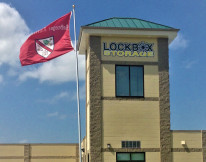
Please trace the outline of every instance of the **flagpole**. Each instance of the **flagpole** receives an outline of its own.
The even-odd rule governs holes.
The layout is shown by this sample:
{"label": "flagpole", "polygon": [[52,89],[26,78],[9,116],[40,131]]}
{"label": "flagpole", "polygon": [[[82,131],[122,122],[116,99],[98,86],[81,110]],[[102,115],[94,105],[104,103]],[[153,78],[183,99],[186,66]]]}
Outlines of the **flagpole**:
{"label": "flagpole", "polygon": [[81,127],[80,112],[80,107],[79,92],[79,79],[78,64],[78,58],[76,42],[76,30],[75,15],[75,5],[73,5],[73,11],[74,27],[74,33],[75,41],[74,45],[76,46],[74,46],[76,57],[76,75],[77,91],[77,98],[78,114],[78,128],[79,144],[79,162],[83,161],[81,159]]}

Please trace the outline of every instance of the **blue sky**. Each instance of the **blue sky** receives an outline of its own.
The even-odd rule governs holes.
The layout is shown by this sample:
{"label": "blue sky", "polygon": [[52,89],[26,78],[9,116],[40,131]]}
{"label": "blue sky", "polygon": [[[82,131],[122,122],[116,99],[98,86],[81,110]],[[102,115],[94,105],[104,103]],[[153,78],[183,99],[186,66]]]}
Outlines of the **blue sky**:
{"label": "blue sky", "polygon": [[[180,29],[178,36],[170,47],[170,90],[171,112],[171,129],[195,130],[206,129],[206,102],[205,98],[206,94],[206,83],[205,53],[204,49],[206,32],[205,27],[206,5],[205,1],[197,0],[198,1],[190,0],[185,1],[175,0],[170,1],[160,0],[106,0],[102,1],[94,0],[83,0],[75,1],[63,0],[59,1],[53,0],[0,0],[0,113],[0,143],[65,143],[70,142],[74,143],[78,142],[77,123],[76,89],[75,76],[75,61],[73,52],[46,63],[29,66],[21,68],[18,58],[20,46],[31,33],[37,31],[68,12],[72,11],[72,4],[76,5],[77,38],[79,34],[80,26],[108,18],[113,17],[131,17],[143,19],[174,27]],[[85,81],[84,56],[79,56],[80,76],[80,84],[82,127],[82,138],[85,134]],[[73,24],[71,20],[71,35],[74,41]]]}

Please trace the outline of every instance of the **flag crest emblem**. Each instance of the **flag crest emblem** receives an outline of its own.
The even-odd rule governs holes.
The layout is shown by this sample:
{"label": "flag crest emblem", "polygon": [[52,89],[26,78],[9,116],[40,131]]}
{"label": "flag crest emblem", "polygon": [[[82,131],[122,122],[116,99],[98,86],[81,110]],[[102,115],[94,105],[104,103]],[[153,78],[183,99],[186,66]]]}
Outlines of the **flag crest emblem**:
{"label": "flag crest emblem", "polygon": [[49,38],[40,39],[36,40],[36,50],[38,54],[45,58],[46,58],[53,52],[54,46],[54,39],[53,37],[49,37]]}

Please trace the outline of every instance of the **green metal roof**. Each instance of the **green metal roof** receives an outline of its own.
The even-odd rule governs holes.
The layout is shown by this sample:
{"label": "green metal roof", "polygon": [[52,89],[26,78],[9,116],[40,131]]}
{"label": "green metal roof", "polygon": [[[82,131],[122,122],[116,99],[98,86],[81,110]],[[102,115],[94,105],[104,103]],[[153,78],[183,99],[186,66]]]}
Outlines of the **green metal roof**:
{"label": "green metal roof", "polygon": [[131,28],[152,29],[174,29],[174,28],[167,26],[152,22],[140,19],[134,18],[123,18],[113,17],[115,18],[106,19],[101,21],[95,22],[87,25],[85,26],[92,27],[100,27],[117,28]]}

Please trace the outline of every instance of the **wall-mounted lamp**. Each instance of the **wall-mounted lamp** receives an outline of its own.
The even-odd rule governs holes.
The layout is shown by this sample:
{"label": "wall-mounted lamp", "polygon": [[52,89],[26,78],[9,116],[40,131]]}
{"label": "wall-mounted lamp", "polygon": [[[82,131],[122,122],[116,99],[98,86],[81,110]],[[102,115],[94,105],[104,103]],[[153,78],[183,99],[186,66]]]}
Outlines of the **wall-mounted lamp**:
{"label": "wall-mounted lamp", "polygon": [[111,144],[107,144],[107,148],[111,148]]}
{"label": "wall-mounted lamp", "polygon": [[181,141],[181,145],[186,145],[186,141]]}
{"label": "wall-mounted lamp", "polygon": [[83,148],[80,150],[83,152],[85,152],[85,149]]}

